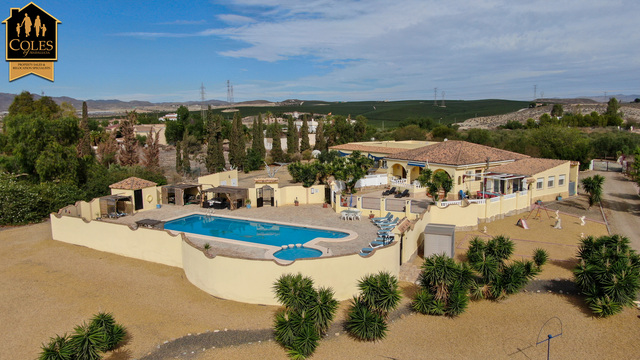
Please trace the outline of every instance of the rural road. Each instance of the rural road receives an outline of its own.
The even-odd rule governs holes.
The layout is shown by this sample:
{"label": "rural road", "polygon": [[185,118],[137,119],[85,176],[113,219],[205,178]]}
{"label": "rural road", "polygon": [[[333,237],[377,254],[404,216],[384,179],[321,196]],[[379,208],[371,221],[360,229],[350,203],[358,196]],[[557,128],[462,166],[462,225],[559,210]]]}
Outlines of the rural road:
{"label": "rural road", "polygon": [[592,173],[602,175],[606,179],[603,186],[603,200],[602,204],[613,234],[621,234],[627,236],[631,241],[632,247],[640,252],[640,196],[638,196],[637,189],[632,181],[619,172],[595,171]]}

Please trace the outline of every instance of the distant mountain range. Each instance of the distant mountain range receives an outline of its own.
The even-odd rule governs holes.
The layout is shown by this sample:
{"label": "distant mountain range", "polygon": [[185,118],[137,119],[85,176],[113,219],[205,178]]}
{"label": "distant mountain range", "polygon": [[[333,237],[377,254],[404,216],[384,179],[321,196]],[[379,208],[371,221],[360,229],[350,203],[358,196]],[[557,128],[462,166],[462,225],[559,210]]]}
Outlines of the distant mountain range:
{"label": "distant mountain range", "polygon": [[[198,107],[203,103],[199,101],[179,102],[165,102],[155,103],[147,101],[123,101],[115,99],[111,100],[86,100],[88,108],[90,112],[99,113],[123,112],[126,110],[138,109],[152,111],[173,111],[182,105],[189,107],[192,111],[194,107]],[[566,103],[578,103],[605,102],[604,94],[603,96],[585,96],[569,99],[554,98],[536,99],[539,101]],[[289,99],[279,103],[275,103],[264,100],[247,101],[233,104],[235,106],[272,106],[283,105],[302,104],[303,100],[293,100]],[[0,112],[6,112],[13,100],[16,94],[4,93],[0,93]],[[74,98],[63,96],[61,97],[51,97],[57,103],[68,102],[80,111],[83,100],[74,99]],[[636,98],[640,98],[640,95],[626,95],[618,94],[616,95],[608,95],[607,99],[613,97],[617,98],[621,102],[633,102]],[[203,101],[205,106],[228,106],[229,102],[212,99]],[[41,95],[33,94],[34,99],[39,99]]]}

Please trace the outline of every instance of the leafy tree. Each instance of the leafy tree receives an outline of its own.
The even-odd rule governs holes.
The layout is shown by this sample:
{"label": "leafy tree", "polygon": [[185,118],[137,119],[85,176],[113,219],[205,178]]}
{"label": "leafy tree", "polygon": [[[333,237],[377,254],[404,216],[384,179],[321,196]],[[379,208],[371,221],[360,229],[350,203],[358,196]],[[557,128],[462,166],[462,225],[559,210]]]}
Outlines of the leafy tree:
{"label": "leafy tree", "polygon": [[398,128],[393,132],[393,136],[395,141],[413,140],[425,140],[426,136],[426,132],[417,125],[406,125],[408,126]]}
{"label": "leafy tree", "polygon": [[[467,137],[466,141],[473,143],[490,146],[492,145],[492,134],[489,130],[483,129],[478,129],[474,128],[467,131]],[[522,126],[523,125],[516,121],[516,123]]]}
{"label": "leafy tree", "polygon": [[367,134],[367,118],[362,115],[357,115],[355,121],[356,119],[354,126],[353,125],[354,131],[354,141],[366,141],[368,140],[366,136]]}
{"label": "leafy tree", "polygon": [[47,146],[40,154],[37,159],[35,165],[35,169],[39,177],[41,182],[52,181],[67,181],[73,183],[77,183],[78,177],[79,161],[77,157],[77,152],[75,146],[64,146],[55,142],[51,142]]}
{"label": "leafy tree", "polygon": [[300,162],[296,162],[288,165],[287,168],[290,175],[291,175],[294,182],[303,182],[303,187],[307,188],[313,186],[316,180],[318,172],[318,166],[325,166],[318,162],[308,163],[304,164]]}
{"label": "leafy tree", "polygon": [[620,126],[623,122],[622,115],[619,111],[620,105],[616,98],[611,98],[608,103],[606,111],[604,115],[607,122],[606,126]]}
{"label": "leafy tree", "polygon": [[631,248],[629,238],[618,235],[603,236],[596,239],[592,236],[582,239],[578,252],[579,263],[573,271],[576,284],[585,298],[588,305],[595,315],[602,317],[610,316],[621,312],[623,307],[632,307],[640,289],[640,256]]}
{"label": "leafy tree", "polygon": [[447,139],[452,139],[456,137],[457,133],[457,129],[453,127],[444,125],[440,125],[436,127],[431,131],[431,136],[435,139],[442,140],[446,138]]}
{"label": "leafy tree", "polygon": [[8,115],[9,117],[18,115],[19,114],[25,115],[29,115],[33,113],[34,109],[34,102],[32,94],[27,91],[23,91],[20,95],[15,96],[11,104],[8,109]]}
{"label": "leafy tree", "polygon": [[403,120],[399,123],[398,127],[401,128],[411,125],[416,125],[421,129],[428,131],[430,131],[435,125],[435,123],[432,118],[426,117],[422,117],[424,118],[408,118],[404,120]]}
{"label": "leafy tree", "polygon": [[333,321],[339,303],[335,300],[333,290],[329,288],[322,288],[314,289],[312,280],[299,274],[284,274],[276,281],[273,288],[279,303],[283,305],[284,309],[276,313],[274,321],[275,340],[284,347],[292,358],[303,359],[311,356],[317,347],[321,336],[325,334]]}
{"label": "leafy tree", "polygon": [[594,176],[581,179],[581,183],[583,188],[588,194],[589,198],[589,208],[594,205],[600,204],[602,197],[602,187],[605,180],[604,176],[598,175],[594,175]]}
{"label": "leafy tree", "polygon": [[243,168],[244,172],[247,173],[251,171],[259,170],[263,163],[264,159],[261,155],[259,151],[249,147]]}
{"label": "leafy tree", "polygon": [[303,152],[311,149],[309,137],[309,131],[307,118],[305,115],[300,131],[300,136],[301,140],[300,147],[300,151]]}
{"label": "leafy tree", "polygon": [[562,117],[564,111],[563,106],[562,104],[554,104],[551,112],[551,116],[554,117]]}
{"label": "leafy tree", "polygon": [[331,170],[336,180],[341,180],[345,182],[346,189],[347,193],[356,193],[355,187],[356,183],[367,174],[369,168],[373,167],[373,160],[364,156],[358,151],[355,151],[346,158],[335,158],[331,166]]}
{"label": "leafy tree", "polygon": [[123,145],[118,155],[118,159],[121,165],[128,166],[136,165],[139,161],[138,148],[138,142],[135,136],[134,127],[137,120],[137,115],[135,111],[127,113],[126,117],[121,122],[119,128],[124,140],[123,141]]}
{"label": "leafy tree", "polygon": [[359,281],[358,286],[360,290],[359,295],[353,298],[346,325],[346,329],[351,335],[360,340],[371,341],[379,340],[383,339],[386,335],[387,326],[386,321],[390,312],[394,310],[398,307],[401,297],[397,278],[389,273],[382,271],[374,275],[368,275]]}
{"label": "leafy tree", "polygon": [[324,151],[328,149],[327,144],[324,135],[324,121],[321,117],[318,120],[318,125],[316,129],[316,139],[314,147],[314,149],[321,151]]}

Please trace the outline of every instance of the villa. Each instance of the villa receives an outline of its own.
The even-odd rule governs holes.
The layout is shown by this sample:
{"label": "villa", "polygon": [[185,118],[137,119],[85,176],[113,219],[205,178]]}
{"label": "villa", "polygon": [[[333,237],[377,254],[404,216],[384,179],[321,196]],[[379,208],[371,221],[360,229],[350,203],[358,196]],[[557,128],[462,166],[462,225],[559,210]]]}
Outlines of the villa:
{"label": "villa", "polygon": [[[253,183],[240,186],[236,169],[199,177],[197,183],[159,186],[146,180],[130,178],[111,185],[112,195],[65,207],[50,217],[53,239],[130,257],[181,268],[190,282],[209,294],[226,299],[259,304],[277,304],[272,289],[273,281],[284,274],[299,272],[314,279],[316,285],[332,287],[338,300],[350,299],[357,291],[357,281],[365,275],[384,270],[398,276],[402,264],[410,262],[413,256],[435,249],[454,249],[453,230],[476,229],[481,223],[528,211],[534,203],[574,195],[579,163],[562,160],[539,159],[507,151],[461,141],[429,142],[412,141],[396,142],[345,143],[331,148],[345,156],[356,150],[376,161],[372,174],[361,180],[361,187],[375,189],[346,195],[340,181],[306,188],[297,184],[281,183],[273,174],[252,179]],[[446,173],[453,181],[454,188],[448,199],[436,202],[424,198],[425,190],[416,180],[423,169]],[[398,187],[410,190],[413,195],[408,198],[381,195],[381,188]],[[374,217],[389,219],[383,230],[367,219]],[[271,235],[281,236],[279,240],[268,240]],[[448,229],[444,236],[439,229]],[[382,232],[384,240],[376,239]],[[415,198],[421,192],[422,200]]]}

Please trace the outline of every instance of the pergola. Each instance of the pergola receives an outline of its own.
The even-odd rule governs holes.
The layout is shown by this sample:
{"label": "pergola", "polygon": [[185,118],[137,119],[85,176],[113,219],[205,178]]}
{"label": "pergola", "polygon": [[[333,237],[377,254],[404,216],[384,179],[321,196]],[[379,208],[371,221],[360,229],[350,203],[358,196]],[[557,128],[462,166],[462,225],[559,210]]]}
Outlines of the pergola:
{"label": "pergola", "polygon": [[162,186],[162,204],[173,204],[182,206],[188,204],[194,204],[196,203],[201,204],[202,198],[201,194],[202,192],[202,184],[174,184],[172,185],[168,185]]}
{"label": "pergola", "polygon": [[[240,207],[244,207],[248,196],[248,188],[229,186],[219,186],[213,188],[205,189],[203,192],[207,198],[207,200],[203,202],[203,207],[209,207],[224,208],[228,204],[230,210],[234,210]],[[209,197],[208,193],[212,193],[211,197]]]}
{"label": "pergola", "polygon": [[118,217],[124,215],[131,215],[133,212],[133,205],[131,196],[115,195],[107,195],[99,198],[100,214],[101,217]]}

